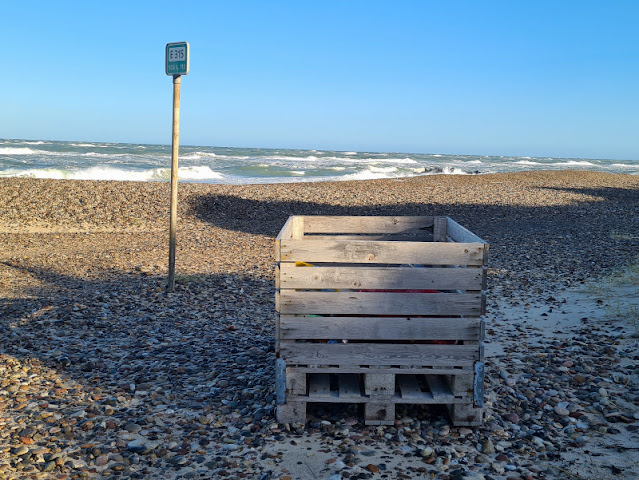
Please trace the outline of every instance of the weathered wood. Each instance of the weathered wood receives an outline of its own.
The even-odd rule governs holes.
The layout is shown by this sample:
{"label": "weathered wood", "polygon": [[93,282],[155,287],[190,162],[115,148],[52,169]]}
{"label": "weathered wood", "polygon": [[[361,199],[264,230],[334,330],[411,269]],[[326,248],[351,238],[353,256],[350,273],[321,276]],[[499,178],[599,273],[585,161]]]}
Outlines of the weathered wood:
{"label": "weathered wood", "polygon": [[451,315],[478,316],[482,315],[482,295],[474,294],[370,292],[320,292],[280,290],[277,305],[279,313],[287,315],[333,314],[340,315],[389,315],[402,316],[421,315],[426,316],[431,315],[446,316]]}
{"label": "weathered wood", "polygon": [[395,267],[357,267],[353,266],[333,267],[296,267],[294,263],[282,262],[276,272],[279,278],[276,288],[299,289],[365,289],[424,290],[481,290],[485,275],[485,271],[479,268],[467,269]]}
{"label": "weathered wood", "polygon": [[331,234],[340,233],[345,234],[349,233],[360,234],[396,233],[419,232],[432,227],[433,223],[433,217],[427,216],[401,216],[397,217],[379,216],[304,216],[304,230],[306,234],[313,233],[322,233]]}
{"label": "weathered wood", "polygon": [[432,375],[425,375],[427,385],[432,395],[435,400],[444,400],[443,396],[444,397],[449,397],[453,394],[450,389],[446,384],[442,376]]}
{"label": "weathered wood", "polygon": [[[376,368],[375,373],[412,374],[454,375],[466,373],[472,375],[474,371],[472,365],[463,368],[443,367],[432,367],[418,368],[412,365],[402,365],[395,367]],[[370,373],[371,369],[370,365],[360,366],[362,365],[336,365],[330,366],[322,367],[321,371],[324,373],[333,373],[342,374],[354,373],[361,374]],[[305,366],[295,366],[290,369],[296,372],[311,373],[315,373],[319,370],[315,367]]]}
{"label": "weathered wood", "polygon": [[281,240],[284,238],[292,238],[293,217],[289,217],[283,227],[280,231],[274,243],[275,257],[275,261],[278,262],[282,259],[280,257],[281,247]]}
{"label": "weathered wood", "polygon": [[437,243],[378,241],[359,241],[319,240],[307,237],[303,239],[281,239],[280,244],[280,260],[292,262],[301,261],[310,263],[335,262],[371,264],[422,264],[439,265],[482,265],[484,260],[484,244],[474,243]]}
{"label": "weathered wood", "polygon": [[341,398],[354,399],[358,399],[361,397],[360,380],[360,376],[357,374],[338,374],[339,396]]}
{"label": "weathered wood", "polygon": [[416,375],[399,375],[397,378],[397,382],[400,393],[403,399],[412,399],[417,400],[421,397],[423,392],[420,387]]}
{"label": "weathered wood", "polygon": [[306,402],[302,401],[296,401],[292,402],[287,402],[286,404],[277,406],[277,410],[276,417],[278,422],[283,424],[302,423],[306,423]]}
{"label": "weathered wood", "polygon": [[447,236],[447,221],[446,217],[436,217],[434,220],[434,225],[433,234],[435,242],[446,242]]}
{"label": "weathered wood", "polygon": [[425,366],[443,366],[447,367],[456,366],[472,368],[474,363],[479,357],[479,345],[441,345],[362,343],[332,344],[324,343],[297,343],[281,342],[280,347],[280,357],[284,359],[289,366],[296,365],[352,365],[356,366],[381,364],[396,365]]}
{"label": "weathered wood", "polygon": [[281,338],[288,340],[298,339],[313,340],[330,339],[367,340],[382,340],[390,342],[400,340],[480,340],[480,324],[476,318],[427,318],[405,317],[311,317],[280,315],[279,320],[279,329]]}
{"label": "weathered wood", "polygon": [[393,425],[395,418],[395,406],[391,403],[365,403],[365,425]]}
{"label": "weathered wood", "polygon": [[433,242],[433,235],[429,233],[409,233],[407,234],[368,234],[356,235],[352,234],[328,235],[305,235],[305,238],[319,240],[335,240],[346,241],[353,240],[376,241],[400,241],[423,242]]}
{"label": "weathered wood", "polygon": [[448,377],[449,385],[453,395],[469,397],[473,394],[474,374],[467,374],[465,375],[452,375]]}
{"label": "weathered wood", "polygon": [[330,375],[323,373],[319,373],[317,374],[310,374],[308,381],[309,385],[308,392],[309,398],[330,397],[331,394],[330,389]]}
{"label": "weathered wood", "polygon": [[447,228],[447,233],[455,242],[460,243],[476,243],[488,244],[485,241],[452,219],[446,216]]}
{"label": "weathered wood", "polygon": [[395,375],[391,374],[368,373],[364,375],[364,380],[365,394],[371,396],[380,396],[395,395]]}
{"label": "weathered wood", "polygon": [[[390,425],[394,424],[395,403],[446,404],[456,425],[476,425],[482,422],[483,411],[478,403],[483,394],[477,386],[484,378],[475,372],[483,357],[483,322],[478,318],[485,310],[486,268],[488,243],[447,217],[350,217],[292,216],[276,239],[277,279],[276,309],[279,313],[276,328],[276,351],[280,360],[286,363],[286,379],[279,384],[286,386],[286,405],[280,405],[277,414],[279,421],[304,422],[307,402],[364,403],[366,423],[370,425]],[[297,261],[315,264],[312,268],[294,267]],[[454,340],[455,344],[426,343],[435,340]],[[331,391],[331,380],[337,380],[335,391]],[[339,343],[327,343],[333,338]]]}
{"label": "weathered wood", "polygon": [[482,425],[484,412],[483,408],[475,408],[472,404],[462,403],[456,403],[452,404],[448,404],[448,408],[451,419],[454,426],[478,426]]}
{"label": "weathered wood", "polygon": [[305,373],[293,372],[289,369],[287,369],[286,374],[286,390],[290,393],[296,395],[307,395],[307,376]]}
{"label": "weathered wood", "polygon": [[302,239],[304,236],[304,229],[305,217],[301,216],[292,216],[292,222],[291,235],[293,239]]}

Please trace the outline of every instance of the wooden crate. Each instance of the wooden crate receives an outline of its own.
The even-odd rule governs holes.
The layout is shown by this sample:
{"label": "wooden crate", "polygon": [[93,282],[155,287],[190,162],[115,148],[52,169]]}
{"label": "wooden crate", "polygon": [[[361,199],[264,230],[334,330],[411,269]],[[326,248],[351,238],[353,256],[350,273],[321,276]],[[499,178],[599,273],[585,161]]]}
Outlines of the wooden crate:
{"label": "wooden crate", "polygon": [[279,314],[276,329],[278,420],[283,423],[305,422],[307,402],[364,403],[365,424],[393,424],[395,417],[395,404],[447,404],[454,425],[479,425],[483,418],[483,349],[486,277],[488,244],[448,217],[395,217],[291,216],[276,239],[276,307]]}

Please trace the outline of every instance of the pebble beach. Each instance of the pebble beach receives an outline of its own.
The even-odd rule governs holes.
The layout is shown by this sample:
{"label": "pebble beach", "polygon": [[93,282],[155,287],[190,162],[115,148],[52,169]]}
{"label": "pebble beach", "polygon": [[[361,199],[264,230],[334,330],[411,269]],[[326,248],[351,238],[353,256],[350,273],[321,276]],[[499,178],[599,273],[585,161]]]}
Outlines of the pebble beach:
{"label": "pebble beach", "polygon": [[[638,478],[639,466],[635,457],[639,442],[639,328],[622,315],[609,316],[615,302],[592,286],[639,261],[639,176],[581,171],[540,171],[481,175],[437,175],[380,180],[257,185],[179,184],[179,194],[175,292],[166,293],[170,184],[158,182],[93,181],[10,178],[0,180],[0,480],[96,478],[133,479],[246,478],[250,479],[347,478],[494,480]],[[400,406],[394,426],[366,426],[356,406],[318,406],[310,408],[306,425],[278,424],[275,418],[274,269],[273,241],[290,215],[446,215],[490,243],[487,328],[486,417],[483,427],[452,427],[444,409]]]}

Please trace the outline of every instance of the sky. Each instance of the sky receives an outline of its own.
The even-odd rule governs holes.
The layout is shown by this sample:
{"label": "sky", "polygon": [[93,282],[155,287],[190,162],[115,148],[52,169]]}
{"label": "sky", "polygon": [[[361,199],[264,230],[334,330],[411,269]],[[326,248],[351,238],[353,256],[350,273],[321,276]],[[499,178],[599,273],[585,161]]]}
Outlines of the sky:
{"label": "sky", "polygon": [[511,1],[356,1],[244,1],[32,1],[0,3],[2,54],[0,138],[171,144],[172,78],[164,72],[165,45],[172,42],[190,42],[190,70],[181,83],[180,144],[191,145],[485,155],[543,156],[639,160],[639,1]]}

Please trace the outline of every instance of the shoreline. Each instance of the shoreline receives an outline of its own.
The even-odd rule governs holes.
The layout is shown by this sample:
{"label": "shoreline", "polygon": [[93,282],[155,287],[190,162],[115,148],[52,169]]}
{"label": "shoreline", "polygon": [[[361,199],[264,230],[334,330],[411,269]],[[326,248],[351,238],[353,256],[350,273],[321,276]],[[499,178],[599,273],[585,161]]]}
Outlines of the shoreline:
{"label": "shoreline", "polygon": [[[639,250],[639,217],[631,211],[639,196],[639,176],[578,171],[543,172],[458,176],[427,176],[385,180],[243,185],[180,184],[176,293],[164,293],[168,254],[169,183],[0,178],[0,314],[0,479],[126,476],[133,478],[346,478],[343,474],[368,478],[416,478],[431,474],[437,479],[566,479],[637,478],[639,467],[631,452],[639,439],[639,390],[634,332],[627,319],[607,317],[611,296],[580,290],[635,261]],[[306,429],[278,424],[274,421],[273,284],[273,239],[291,214],[360,215],[447,215],[489,242],[487,417],[484,426],[474,429],[453,428],[439,410],[399,408],[395,427],[365,427],[356,409],[314,408]],[[633,282],[611,290],[628,294]]]}

